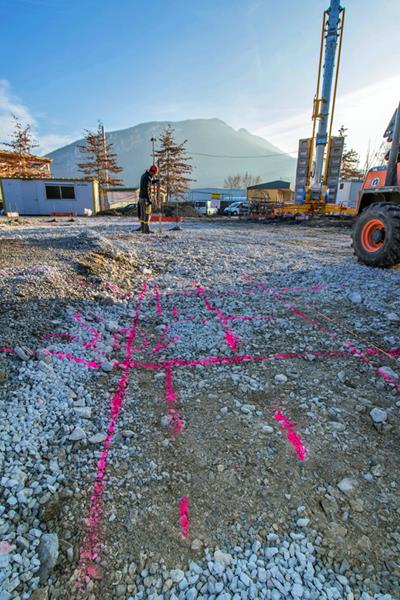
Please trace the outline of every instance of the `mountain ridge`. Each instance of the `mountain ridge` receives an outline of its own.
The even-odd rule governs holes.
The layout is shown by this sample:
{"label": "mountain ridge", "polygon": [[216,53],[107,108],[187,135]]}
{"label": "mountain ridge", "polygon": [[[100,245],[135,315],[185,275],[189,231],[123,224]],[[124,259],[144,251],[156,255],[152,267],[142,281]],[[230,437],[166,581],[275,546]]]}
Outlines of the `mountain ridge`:
{"label": "mountain ridge", "polygon": [[[188,154],[192,157],[194,183],[191,187],[222,187],[226,176],[248,172],[255,176],[260,176],[263,181],[283,178],[293,182],[295,169],[295,160],[265,139],[254,135],[244,128],[236,130],[219,118],[177,120],[175,121],[151,121],[106,133],[107,140],[111,142],[117,155],[118,164],[124,169],[121,175],[125,186],[137,186],[141,174],[151,163],[151,137],[158,137],[161,130],[170,124],[174,128],[176,141],[181,144],[186,138]],[[55,177],[78,177],[82,175],[76,165],[83,160],[78,148],[83,142],[82,138],[51,152],[46,156],[53,159],[52,172]]]}

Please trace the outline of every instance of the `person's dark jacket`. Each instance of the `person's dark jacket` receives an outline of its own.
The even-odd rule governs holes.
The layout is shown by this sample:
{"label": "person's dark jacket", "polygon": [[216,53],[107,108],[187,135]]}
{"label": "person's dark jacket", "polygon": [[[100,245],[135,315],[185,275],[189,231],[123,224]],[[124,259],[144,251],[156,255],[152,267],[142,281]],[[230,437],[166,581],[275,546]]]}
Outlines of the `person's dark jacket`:
{"label": "person's dark jacket", "polygon": [[153,177],[149,171],[147,171],[141,176],[140,183],[139,198],[144,199],[151,202],[151,184],[157,183],[159,181]]}

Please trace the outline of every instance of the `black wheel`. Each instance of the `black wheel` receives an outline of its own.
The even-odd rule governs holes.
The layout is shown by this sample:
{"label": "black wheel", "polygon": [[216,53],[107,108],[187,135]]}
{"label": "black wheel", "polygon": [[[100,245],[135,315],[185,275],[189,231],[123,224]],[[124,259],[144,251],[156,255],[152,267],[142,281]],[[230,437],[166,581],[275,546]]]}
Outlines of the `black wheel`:
{"label": "black wheel", "polygon": [[359,215],[354,225],[352,234],[353,246],[354,251],[359,261],[371,266],[378,267],[390,267],[400,263],[400,205],[396,204],[381,203],[379,204],[373,204],[366,210]]}

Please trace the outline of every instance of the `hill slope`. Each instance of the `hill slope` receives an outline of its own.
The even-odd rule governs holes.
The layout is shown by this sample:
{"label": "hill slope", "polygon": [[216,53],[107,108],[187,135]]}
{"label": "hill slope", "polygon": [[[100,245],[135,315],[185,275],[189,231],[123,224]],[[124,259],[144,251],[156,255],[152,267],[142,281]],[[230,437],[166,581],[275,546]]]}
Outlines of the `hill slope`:
{"label": "hill slope", "polygon": [[[265,139],[253,135],[244,129],[235,130],[219,119],[195,119],[170,123],[174,127],[177,142],[188,139],[187,148],[189,153],[193,158],[193,178],[196,180],[191,187],[213,186],[222,187],[225,177],[246,171],[254,175],[260,175],[263,181],[273,180],[281,178],[293,180],[295,169],[295,159],[283,153]],[[151,147],[150,138],[154,136],[158,137],[160,131],[169,124],[165,121],[144,123],[125,129],[107,133],[107,139],[112,142],[120,165],[124,169],[122,177],[126,186],[137,186],[141,174],[151,163]],[[52,172],[55,177],[81,177],[77,165],[82,160],[82,156],[77,147],[83,143],[81,139],[52,152],[48,156],[53,159]],[[229,156],[257,156],[261,158],[229,158]],[[222,159],[201,154],[224,155]],[[265,157],[259,155],[274,155]]]}

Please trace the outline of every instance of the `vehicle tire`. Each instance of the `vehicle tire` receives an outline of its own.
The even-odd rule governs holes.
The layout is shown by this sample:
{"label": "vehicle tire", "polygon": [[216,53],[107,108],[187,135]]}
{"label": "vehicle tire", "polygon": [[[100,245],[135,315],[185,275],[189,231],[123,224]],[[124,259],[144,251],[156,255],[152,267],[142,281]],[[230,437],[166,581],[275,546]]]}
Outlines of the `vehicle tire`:
{"label": "vehicle tire", "polygon": [[354,251],[359,261],[367,265],[375,267],[390,267],[400,263],[400,204],[377,203],[372,205],[359,215],[353,227],[352,238]]}

